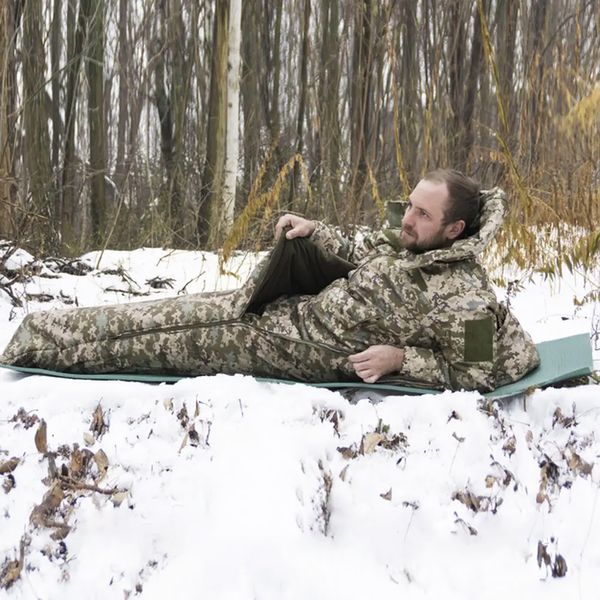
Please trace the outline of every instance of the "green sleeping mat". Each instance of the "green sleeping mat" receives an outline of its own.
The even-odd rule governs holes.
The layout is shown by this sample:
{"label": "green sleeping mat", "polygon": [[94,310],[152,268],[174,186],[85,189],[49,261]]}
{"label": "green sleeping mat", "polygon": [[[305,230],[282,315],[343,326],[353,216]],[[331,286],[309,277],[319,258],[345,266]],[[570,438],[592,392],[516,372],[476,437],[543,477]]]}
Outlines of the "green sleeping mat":
{"label": "green sleeping mat", "polygon": [[[542,365],[520,380],[484,394],[486,397],[501,398],[520,394],[531,388],[540,388],[571,379],[590,375],[594,369],[589,334],[579,334],[537,344]],[[68,373],[36,368],[14,366],[1,364],[0,367],[21,373],[74,379],[131,381],[149,383],[173,383],[187,377],[169,375],[117,373],[111,374],[82,374]],[[438,390],[383,383],[370,384],[355,382],[330,382],[307,384],[330,389],[352,389],[371,390],[384,394],[431,394],[442,393]],[[267,378],[255,378],[259,381],[290,384],[298,383],[293,381]]]}

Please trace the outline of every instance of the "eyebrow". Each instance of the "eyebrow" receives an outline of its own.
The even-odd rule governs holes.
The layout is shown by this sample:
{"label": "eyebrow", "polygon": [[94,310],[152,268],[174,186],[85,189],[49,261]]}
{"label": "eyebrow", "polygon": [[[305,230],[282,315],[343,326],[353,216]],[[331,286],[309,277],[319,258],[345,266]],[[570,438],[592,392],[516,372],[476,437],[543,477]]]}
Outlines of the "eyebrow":
{"label": "eyebrow", "polygon": [[408,200],[408,204],[409,204],[415,208],[416,208],[431,217],[432,215],[429,211],[422,207],[417,205],[415,206],[414,202],[412,200],[409,195]]}

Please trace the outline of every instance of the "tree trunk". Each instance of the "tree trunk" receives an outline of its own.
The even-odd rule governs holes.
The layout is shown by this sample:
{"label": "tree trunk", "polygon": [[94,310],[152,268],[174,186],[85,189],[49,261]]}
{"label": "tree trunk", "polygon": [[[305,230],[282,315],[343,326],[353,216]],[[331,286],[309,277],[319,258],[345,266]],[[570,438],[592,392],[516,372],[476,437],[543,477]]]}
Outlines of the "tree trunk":
{"label": "tree trunk", "polygon": [[540,109],[543,105],[545,91],[543,83],[545,66],[544,58],[541,54],[544,42],[546,27],[546,18],[548,3],[544,0],[533,0],[531,8],[530,28],[528,32],[529,50],[526,60],[529,67],[526,76],[529,86],[528,110],[529,136],[529,157],[527,168],[532,169],[535,165],[538,156],[541,125],[539,118]]}
{"label": "tree trunk", "polygon": [[74,246],[78,237],[76,224],[78,211],[77,184],[77,164],[75,148],[75,128],[78,82],[82,58],[83,47],[87,26],[85,15],[90,9],[84,6],[90,0],[80,0],[78,18],[74,2],[68,2],[67,25],[67,84],[65,104],[65,143],[63,165],[61,193],[61,243],[63,252],[70,253],[75,250]]}
{"label": "tree trunk", "polygon": [[464,132],[461,120],[464,100],[465,60],[466,51],[465,46],[466,31],[465,22],[465,9],[462,0],[453,0],[449,7],[450,14],[449,23],[449,46],[448,50],[449,56],[449,95],[451,111],[448,133],[449,150],[448,155],[448,162],[460,169],[464,169],[465,165],[464,146]]}
{"label": "tree trunk", "polygon": [[206,156],[203,171],[197,227],[198,240],[201,247],[214,242],[214,235],[218,235],[219,213],[222,207],[223,180],[225,156],[227,100],[227,63],[228,41],[229,0],[216,0],[213,30],[210,89],[209,96]]}
{"label": "tree trunk", "polygon": [[351,170],[351,183],[350,194],[352,214],[356,215],[362,204],[362,193],[365,185],[367,173],[367,146],[370,133],[371,101],[371,75],[370,71],[372,43],[372,27],[373,9],[372,0],[361,0],[356,3],[355,10],[352,68],[351,104],[350,108],[351,148],[350,162]]}
{"label": "tree trunk", "polygon": [[402,128],[401,145],[403,173],[399,174],[402,182],[406,181],[406,172],[418,172],[417,166],[422,158],[418,150],[418,137],[417,130],[419,118],[418,108],[420,104],[418,89],[419,76],[417,48],[418,40],[416,8],[412,2],[404,2],[402,6],[402,19],[401,23],[402,41],[401,63],[402,67],[401,78],[401,90],[398,109]]}
{"label": "tree trunk", "polygon": [[514,73],[516,54],[516,37],[518,18],[519,4],[518,0],[499,0],[496,8],[497,22],[497,49],[496,53],[498,66],[498,75],[500,86],[499,94],[506,112],[508,129],[502,133],[511,151],[515,148],[516,138],[514,131],[516,120],[514,78]]}
{"label": "tree trunk", "polygon": [[317,131],[317,171],[320,175],[321,185],[328,190],[336,205],[339,195],[339,169],[341,134],[339,118],[339,75],[340,71],[339,58],[340,45],[339,40],[339,0],[324,0],[321,4],[321,20],[322,32],[320,64],[319,91],[317,97],[317,103],[319,118],[319,127]]}
{"label": "tree trunk", "polygon": [[[482,32],[481,15],[475,5],[473,19],[473,31],[469,69],[465,87],[466,87],[465,95],[461,118],[462,124],[462,129],[461,144],[459,148],[458,163],[459,167],[466,171],[470,155],[474,142],[474,128],[473,117],[479,84],[479,79],[483,63],[483,55]],[[484,2],[484,11],[487,16],[486,5],[489,3]]]}
{"label": "tree trunk", "polygon": [[259,2],[244,2],[242,8],[243,13],[242,18],[244,25],[242,29],[242,71],[241,86],[243,121],[243,154],[244,158],[243,181],[243,191],[245,196],[249,193],[252,182],[256,176],[260,159],[260,132],[263,121],[261,117],[264,113],[260,107],[259,77],[261,70],[261,64],[259,58],[259,51],[261,47],[259,43],[258,11],[259,7]]}
{"label": "tree trunk", "polygon": [[[185,183],[185,141],[187,125],[186,110],[188,102],[190,86],[190,66],[192,62],[187,58],[185,25],[183,19],[183,9],[181,0],[171,0],[170,4],[171,8],[168,20],[168,43],[172,59],[169,103],[172,108],[173,124],[173,144],[172,169],[169,180],[169,219],[172,230],[171,241],[181,244],[185,239],[185,219],[184,215]],[[194,22],[190,28],[194,31]]]}
{"label": "tree trunk", "polygon": [[43,22],[42,0],[29,0],[24,4],[23,23],[23,79],[24,101],[23,119],[24,131],[24,163],[31,201],[32,211],[40,217],[39,222],[35,223],[35,231],[34,244],[38,245],[40,251],[55,250],[57,241],[55,196],[50,159],[50,141],[48,129],[47,107],[44,86],[46,80],[45,67],[45,55],[41,26]]}
{"label": "tree trunk", "polygon": [[[304,0],[303,27],[301,58],[301,62],[299,78],[299,87],[300,91],[296,130],[296,154],[301,155],[303,150],[303,128],[304,124],[307,90],[307,76],[308,54],[310,14],[310,0]],[[297,161],[294,166],[289,195],[289,204],[293,207],[294,201],[298,186],[300,174],[300,169]]]}
{"label": "tree trunk", "polygon": [[95,244],[101,245],[105,239],[107,232],[107,219],[105,185],[106,163],[106,130],[104,96],[104,0],[91,0],[83,4],[90,11],[85,14],[88,24],[87,57],[87,73],[89,88],[88,98],[89,150],[89,159],[91,175],[90,180],[90,201],[92,237]]}
{"label": "tree trunk", "polygon": [[61,31],[62,21],[61,16],[62,4],[61,0],[54,0],[53,9],[53,15],[51,27],[50,45],[52,80],[51,84],[52,100],[52,167],[55,174],[58,174],[59,168],[60,144],[62,130],[63,128],[61,120],[60,109],[61,102],[60,95],[60,79],[59,75],[60,63],[60,56],[62,47],[61,38]]}
{"label": "tree trunk", "polygon": [[118,33],[118,72],[119,80],[118,103],[117,138],[117,154],[115,164],[115,181],[118,192],[122,194],[127,172],[126,159],[126,145],[130,96],[129,74],[130,70],[130,46],[128,36],[128,0],[119,0]]}
{"label": "tree trunk", "polygon": [[19,4],[4,2],[0,8],[0,56],[5,57],[0,66],[0,236],[13,240],[18,234],[15,221],[16,217],[15,209],[16,191],[14,167],[15,127],[16,77],[16,66],[14,42],[14,37],[20,16]]}
{"label": "tree trunk", "polygon": [[224,188],[223,193],[223,209],[219,235],[217,241],[220,245],[230,230],[233,223],[235,205],[237,181],[239,149],[239,127],[240,63],[241,19],[241,0],[230,0],[229,39],[228,53],[229,57],[229,65],[227,79],[227,132]]}

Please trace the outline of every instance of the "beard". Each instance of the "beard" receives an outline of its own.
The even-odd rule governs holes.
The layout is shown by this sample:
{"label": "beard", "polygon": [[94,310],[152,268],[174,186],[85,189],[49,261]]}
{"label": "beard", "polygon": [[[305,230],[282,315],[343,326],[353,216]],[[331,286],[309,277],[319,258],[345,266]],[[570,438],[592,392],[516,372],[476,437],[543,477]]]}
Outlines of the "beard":
{"label": "beard", "polygon": [[414,229],[403,226],[402,229],[402,235],[401,240],[403,248],[416,254],[421,254],[425,252],[442,248],[451,245],[451,241],[440,231],[433,235],[422,238],[415,234]]}

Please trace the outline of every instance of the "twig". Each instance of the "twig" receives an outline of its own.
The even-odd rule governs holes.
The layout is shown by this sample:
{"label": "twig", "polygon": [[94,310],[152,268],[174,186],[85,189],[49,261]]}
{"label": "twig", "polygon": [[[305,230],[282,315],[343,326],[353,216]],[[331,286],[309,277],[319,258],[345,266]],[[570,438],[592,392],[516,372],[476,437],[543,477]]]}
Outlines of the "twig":
{"label": "twig", "polygon": [[116,487],[109,489],[101,488],[97,486],[76,481],[68,477],[63,476],[59,474],[59,479],[61,483],[68,487],[72,489],[79,489],[92,491],[106,495],[112,495],[116,493],[125,491],[127,490],[120,490]]}

